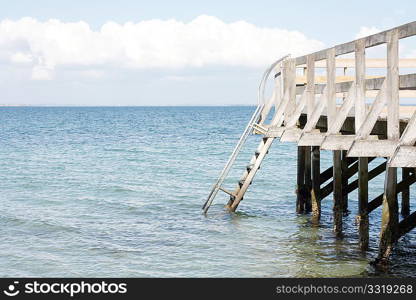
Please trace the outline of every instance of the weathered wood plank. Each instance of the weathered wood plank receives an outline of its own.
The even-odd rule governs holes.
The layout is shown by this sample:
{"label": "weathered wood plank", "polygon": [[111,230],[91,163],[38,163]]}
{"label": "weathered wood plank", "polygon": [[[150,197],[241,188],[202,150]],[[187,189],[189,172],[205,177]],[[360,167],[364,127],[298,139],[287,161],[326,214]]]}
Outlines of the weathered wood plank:
{"label": "weathered wood plank", "polygon": [[331,126],[328,127],[328,135],[337,134],[339,133],[346,119],[354,104],[354,102],[355,84],[352,84],[344,101],[332,122],[331,121]]}
{"label": "weathered wood plank", "polygon": [[300,116],[301,116],[302,112],[306,106],[307,100],[306,92],[304,91],[301,96],[294,112],[292,116],[288,122],[287,121],[286,127],[288,127],[288,128],[296,126],[297,123]]}
{"label": "weathered wood plank", "polygon": [[311,132],[315,128],[318,121],[327,103],[326,101],[327,93],[325,88],[320,100],[315,103],[314,101],[314,106],[311,112],[308,108],[308,111],[307,122],[303,130],[303,133],[307,132]]}
{"label": "weathered wood plank", "polygon": [[307,110],[308,120],[314,109],[315,105],[315,71],[314,64],[315,60],[313,55],[309,55],[307,58],[306,80],[307,81],[306,86],[307,105]]}
{"label": "weathered wood plank", "polygon": [[327,83],[326,87],[327,115],[327,125],[329,129],[333,124],[336,118],[337,109],[336,106],[336,100],[335,79],[336,75],[335,60],[335,48],[332,48],[327,51]]}
{"label": "weathered wood plank", "polygon": [[[416,88],[416,73],[409,74],[399,75],[399,87],[400,91],[414,91]],[[365,82],[366,87],[366,91],[376,91],[381,89],[382,85],[385,80],[385,77],[377,77],[379,78],[366,79]],[[336,93],[344,93],[348,91],[353,83],[353,81],[349,82],[344,82],[336,83],[335,87]],[[322,94],[323,90],[326,85],[324,84],[315,84],[315,94]],[[301,85],[296,87],[296,94],[298,95],[302,94],[305,89],[305,85]]]}
{"label": "weathered wood plank", "polygon": [[356,124],[356,129],[359,128],[356,134],[356,139],[358,140],[367,139],[371,132],[385,105],[387,98],[387,80],[383,84],[382,88],[378,94],[371,107],[369,112],[361,124],[357,127],[357,121]]}
{"label": "weathered wood plank", "polygon": [[386,95],[388,100],[387,104],[388,108],[387,119],[387,135],[388,139],[393,140],[398,140],[400,136],[399,123],[399,82],[398,59],[399,56],[398,51],[398,42],[399,34],[398,29],[394,29],[389,31],[387,35],[387,74],[386,78],[387,84]]}
{"label": "weathered wood plank", "polygon": [[405,129],[400,139],[399,144],[395,151],[395,152],[389,161],[389,165],[393,167],[409,167],[416,166],[416,148],[413,146],[416,142],[416,112],[414,112]]}
{"label": "weathered wood plank", "polygon": [[[335,62],[335,68],[355,68],[355,58],[337,58]],[[387,63],[385,59],[371,58],[366,60],[366,68],[387,68]],[[399,68],[416,68],[416,59],[410,58],[400,58],[399,61]],[[327,60],[321,60],[315,62],[315,68],[327,68]],[[306,67],[306,65],[298,65],[297,68],[302,68]],[[336,48],[330,48],[326,51],[330,51],[332,49]]]}
{"label": "weathered wood plank", "polygon": [[368,139],[364,140],[355,140],[348,151],[348,156],[353,157],[368,157],[372,156],[379,157],[390,157],[393,155],[398,143],[397,141],[387,140],[377,140]]}
{"label": "weathered wood plank", "polygon": [[364,121],[366,116],[365,93],[366,86],[365,81],[365,39],[360,39],[355,42],[355,104],[355,124],[356,132],[360,128]]}
{"label": "weathered wood plank", "polygon": [[317,129],[311,132],[303,132],[301,135],[301,136],[298,141],[298,145],[301,146],[320,146],[322,143],[325,137],[325,133],[319,131],[319,129]]}
{"label": "weathered wood plank", "polygon": [[412,168],[416,168],[416,147],[403,145],[398,148],[389,164],[392,167]]}
{"label": "weathered wood plank", "polygon": [[286,107],[284,118],[286,123],[290,119],[294,112],[296,108],[296,75],[295,60],[293,59],[289,59],[285,61],[284,80],[284,86],[287,91],[289,99],[288,105]]}
{"label": "weathered wood plank", "polygon": [[[397,27],[392,29],[388,30],[365,37],[365,48],[373,47],[387,42],[387,33],[393,30],[397,30],[398,34],[398,38],[400,39],[416,35],[416,22],[412,22]],[[336,52],[337,56],[354,52],[355,48],[355,41],[351,41],[351,42],[340,44],[334,47]],[[313,53],[316,61],[326,59],[327,51],[329,49],[324,49]],[[306,63],[307,55],[306,56],[296,57],[296,65],[301,65]]]}
{"label": "weathered wood plank", "polygon": [[339,150],[349,150],[351,146],[354,141],[355,136],[353,135],[343,135],[339,134],[339,135],[332,134],[325,137],[321,145],[321,149],[326,150],[334,150],[332,151]]}
{"label": "weathered wood plank", "polygon": [[293,128],[287,128],[283,133],[280,140],[282,142],[296,142],[299,140],[302,133],[302,129],[295,127]]}

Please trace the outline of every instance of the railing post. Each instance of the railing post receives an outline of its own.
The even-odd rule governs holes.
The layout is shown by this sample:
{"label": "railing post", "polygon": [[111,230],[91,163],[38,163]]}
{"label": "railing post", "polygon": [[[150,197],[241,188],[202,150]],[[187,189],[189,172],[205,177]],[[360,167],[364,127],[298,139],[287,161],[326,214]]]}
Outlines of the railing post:
{"label": "railing post", "polygon": [[309,118],[313,111],[315,106],[315,62],[314,55],[308,55],[307,58],[306,80],[306,84],[307,100],[307,114],[308,118]]}
{"label": "railing post", "polygon": [[335,48],[332,48],[327,51],[327,128],[332,127],[336,116],[336,93],[335,86],[336,76],[335,53]]}
{"label": "railing post", "polygon": [[296,108],[296,67],[295,63],[296,63],[295,59],[289,59],[285,61],[285,71],[283,79],[285,89],[287,89],[289,100],[285,113],[285,121],[286,123],[290,119],[294,112]]}
{"label": "railing post", "polygon": [[[382,224],[380,236],[379,255],[378,257],[383,263],[389,258],[397,235],[398,225],[398,204],[396,191],[397,177],[397,168],[387,166],[386,170],[385,185],[385,189],[383,199],[382,220]],[[399,128],[399,95],[398,48],[398,36],[399,32],[396,28],[387,33],[387,87],[386,91],[388,104],[387,123],[387,138],[390,140],[398,140],[400,135]]]}
{"label": "railing post", "polygon": [[[358,160],[358,214],[357,219],[359,234],[359,243],[360,249],[364,251],[368,249],[369,235],[369,222],[367,210],[368,210],[368,157],[360,157]],[[366,69],[365,60],[365,39],[356,40],[355,47],[355,80],[356,84],[355,95],[356,96],[355,103],[355,132],[358,132],[366,117],[366,112],[365,95],[366,91],[365,80]]]}

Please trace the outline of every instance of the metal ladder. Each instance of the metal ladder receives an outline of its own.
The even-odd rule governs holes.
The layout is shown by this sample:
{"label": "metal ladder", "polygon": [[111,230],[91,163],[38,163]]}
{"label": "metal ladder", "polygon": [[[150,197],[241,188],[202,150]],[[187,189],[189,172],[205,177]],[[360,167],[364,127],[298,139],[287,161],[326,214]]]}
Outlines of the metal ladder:
{"label": "metal ladder", "polygon": [[267,129],[260,125],[261,119],[261,115],[265,106],[264,95],[265,97],[265,85],[271,73],[275,67],[290,55],[286,55],[281,58],[272,64],[264,73],[258,89],[258,104],[256,109],[241,136],[239,140],[215,184],[214,184],[208,197],[202,208],[203,212],[206,214],[218,192],[220,190],[230,195],[230,199],[228,206],[231,211],[234,211],[236,207],[241,200],[251,181],[259,167],[261,162],[266,154],[274,138],[263,138],[257,150],[251,160],[245,172],[239,182],[238,187],[233,193],[223,188],[222,185],[243,146],[253,129],[266,134]]}

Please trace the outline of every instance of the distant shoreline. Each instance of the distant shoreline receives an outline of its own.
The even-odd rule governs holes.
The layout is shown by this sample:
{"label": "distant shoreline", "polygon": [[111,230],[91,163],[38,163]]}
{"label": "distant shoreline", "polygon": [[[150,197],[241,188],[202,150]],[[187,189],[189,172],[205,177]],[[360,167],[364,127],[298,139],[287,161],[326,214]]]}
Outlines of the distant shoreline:
{"label": "distant shoreline", "polygon": [[140,107],[250,107],[257,106],[257,104],[248,105],[248,104],[226,105],[123,105],[119,106],[111,105],[30,105],[20,104],[22,105],[16,104],[17,105],[0,104],[0,107],[87,107]]}

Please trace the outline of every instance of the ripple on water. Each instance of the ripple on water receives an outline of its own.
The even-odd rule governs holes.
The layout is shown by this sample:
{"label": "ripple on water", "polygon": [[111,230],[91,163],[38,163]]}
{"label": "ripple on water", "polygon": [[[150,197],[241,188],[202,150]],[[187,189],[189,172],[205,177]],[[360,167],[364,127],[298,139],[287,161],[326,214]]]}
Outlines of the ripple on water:
{"label": "ripple on water", "polygon": [[[332,232],[331,199],[324,200],[320,226],[312,226],[308,216],[295,214],[296,149],[294,145],[277,143],[273,147],[236,213],[225,213],[226,195],[219,194],[207,216],[201,215],[201,206],[252,112],[253,107],[123,107],[82,108],[70,107],[48,108],[22,107],[18,108],[0,108],[2,127],[0,135],[0,272],[2,276],[77,276],[196,277],[280,277],[415,276],[415,232],[411,233],[401,241],[392,258],[392,267],[388,273],[377,273],[368,263],[376,255],[381,211],[373,211],[370,221],[371,236],[369,253],[363,255],[357,248],[357,230],[354,224],[354,215],[357,210],[357,197],[351,193],[350,206],[351,214],[344,219],[345,239],[336,239]],[[228,189],[233,189],[259,140],[252,135],[225,184]],[[382,192],[383,180],[377,177],[372,183],[371,198]],[[331,159],[330,152],[322,152],[322,169],[328,168]]]}

